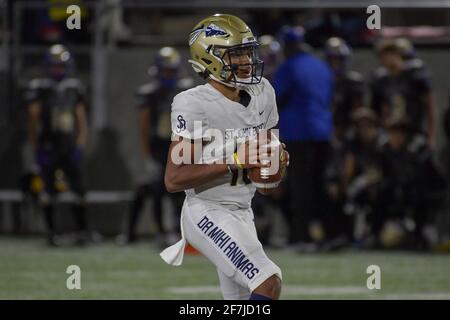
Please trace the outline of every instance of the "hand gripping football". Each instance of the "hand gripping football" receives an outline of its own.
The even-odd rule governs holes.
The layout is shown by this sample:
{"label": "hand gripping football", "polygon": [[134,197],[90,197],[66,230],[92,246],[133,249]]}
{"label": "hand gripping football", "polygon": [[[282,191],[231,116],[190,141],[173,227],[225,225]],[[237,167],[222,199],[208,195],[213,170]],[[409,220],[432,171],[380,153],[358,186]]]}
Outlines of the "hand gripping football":
{"label": "hand gripping football", "polygon": [[251,181],[259,190],[262,193],[268,192],[270,189],[277,188],[282,180],[285,173],[287,162],[286,153],[282,144],[276,136],[269,131],[264,131],[259,133],[257,137],[259,160],[262,164],[266,164],[269,166],[260,168],[256,167],[250,169],[248,175]]}

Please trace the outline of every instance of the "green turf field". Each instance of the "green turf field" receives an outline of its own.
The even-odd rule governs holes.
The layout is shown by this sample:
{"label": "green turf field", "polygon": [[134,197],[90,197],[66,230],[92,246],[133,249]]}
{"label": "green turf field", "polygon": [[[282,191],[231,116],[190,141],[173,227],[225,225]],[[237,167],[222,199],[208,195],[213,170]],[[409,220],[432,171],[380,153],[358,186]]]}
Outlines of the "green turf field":
{"label": "green turf field", "polygon": [[[165,264],[158,255],[159,250],[145,242],[138,245],[121,247],[109,242],[90,246],[86,248],[68,247],[54,249],[46,247],[44,241],[38,238],[10,238],[0,237],[0,299],[221,299],[215,269],[205,258],[198,256],[187,256],[182,267],[172,267]],[[268,254],[284,271],[282,299],[450,299],[450,254],[417,254],[402,252],[353,252],[322,254],[296,254],[280,251],[268,250]],[[372,264],[380,265],[381,271],[381,290],[368,290],[366,286],[366,267]],[[73,264],[81,267],[81,290],[67,290],[66,285],[66,267]]]}

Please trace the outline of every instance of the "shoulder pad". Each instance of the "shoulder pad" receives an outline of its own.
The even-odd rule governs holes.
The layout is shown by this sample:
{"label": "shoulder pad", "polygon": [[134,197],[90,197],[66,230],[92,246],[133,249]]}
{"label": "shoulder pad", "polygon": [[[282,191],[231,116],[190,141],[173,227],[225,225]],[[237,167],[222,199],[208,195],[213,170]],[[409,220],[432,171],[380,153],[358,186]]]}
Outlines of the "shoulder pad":
{"label": "shoulder pad", "polygon": [[409,143],[407,148],[409,152],[416,153],[425,147],[426,147],[426,141],[425,137],[421,134],[415,134]]}
{"label": "shoulder pad", "polygon": [[347,72],[347,78],[352,81],[357,82],[363,82],[364,80],[363,75],[358,72],[354,71],[351,71]]}
{"label": "shoulder pad", "polygon": [[67,88],[74,89],[81,93],[84,93],[86,89],[85,88],[84,84],[82,83],[80,79],[74,78],[69,78],[62,80],[62,85],[66,87]]}
{"label": "shoulder pad", "polygon": [[375,79],[379,79],[387,76],[388,74],[388,72],[386,68],[382,67],[379,67],[374,71],[373,76]]}
{"label": "shoulder pad", "polygon": [[30,81],[28,85],[28,89],[35,90],[42,89],[46,89],[52,86],[53,81],[49,78],[35,78]]}
{"label": "shoulder pad", "polygon": [[206,101],[214,101],[223,97],[221,93],[219,91],[215,90],[211,90],[211,89],[208,84],[204,84],[206,85],[199,85],[195,87],[191,88],[180,93],[179,95],[185,95],[186,98],[190,100],[200,100],[201,102]]}
{"label": "shoulder pad", "polygon": [[189,77],[184,77],[186,78],[182,78],[177,81],[177,85],[178,89],[183,90],[185,90],[193,87],[194,85],[194,81],[193,79]]}
{"label": "shoulder pad", "polygon": [[264,77],[262,77],[260,84],[272,86],[272,85],[268,79]]}
{"label": "shoulder pad", "polygon": [[[205,85],[200,85],[195,87],[181,92],[175,95],[173,99],[172,106],[172,113],[174,109],[184,109],[188,108],[190,112],[194,112],[192,113],[198,112],[203,110],[203,106],[205,103],[205,101],[211,101],[218,98],[215,96],[215,92],[211,90]],[[217,92],[219,95],[221,94]]]}
{"label": "shoulder pad", "polygon": [[380,150],[386,147],[388,143],[389,139],[389,137],[387,133],[383,130],[381,130],[377,138],[376,139],[376,146],[378,150]]}
{"label": "shoulder pad", "polygon": [[150,82],[140,86],[137,91],[137,95],[142,96],[150,95],[154,93],[158,90],[159,86],[157,82],[153,81],[151,82]]}
{"label": "shoulder pad", "polygon": [[251,85],[244,87],[244,90],[248,93],[253,96],[258,96],[264,92],[265,92],[268,90],[273,90],[271,85],[268,79],[262,77],[261,81],[259,84]]}
{"label": "shoulder pad", "polygon": [[409,60],[405,63],[407,69],[421,69],[425,67],[423,60],[416,58]]}

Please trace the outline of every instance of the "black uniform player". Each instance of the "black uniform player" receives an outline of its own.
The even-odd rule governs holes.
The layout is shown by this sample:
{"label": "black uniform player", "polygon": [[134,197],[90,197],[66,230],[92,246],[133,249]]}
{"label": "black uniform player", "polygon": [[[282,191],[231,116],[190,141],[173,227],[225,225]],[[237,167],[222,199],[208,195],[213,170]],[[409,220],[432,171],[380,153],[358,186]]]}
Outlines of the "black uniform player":
{"label": "black uniform player", "polygon": [[85,88],[79,79],[68,77],[73,65],[73,59],[70,52],[63,45],[52,45],[45,57],[45,63],[49,77],[34,79],[30,82],[26,95],[28,111],[28,134],[29,142],[36,156],[36,161],[45,185],[45,190],[40,196],[40,202],[43,207],[48,231],[48,240],[50,245],[55,245],[54,206],[54,197],[57,193],[72,189],[76,196],[73,208],[78,234],[78,241],[84,243],[87,236],[87,227],[85,214],[84,197],[85,191],[82,180],[82,163],[83,153],[87,140],[88,127],[87,122],[85,96]]}
{"label": "black uniform player", "polygon": [[396,119],[392,119],[387,123],[388,139],[382,148],[382,156],[381,160],[383,177],[383,181],[375,208],[375,219],[372,230],[376,233],[380,232],[385,221],[392,219],[403,221],[409,219],[414,223],[404,224],[405,229],[411,232],[413,249],[425,249],[428,245],[423,233],[425,224],[433,223],[432,206],[442,199],[442,192],[445,187],[444,179],[434,163],[431,152],[426,143],[425,137],[414,132],[412,124],[407,117]]}
{"label": "black uniform player", "polygon": [[335,77],[335,85],[333,103],[333,116],[335,128],[335,134],[340,141],[350,127],[352,114],[355,110],[363,106],[364,100],[364,80],[361,74],[355,71],[349,70],[349,61],[351,54],[351,49],[343,39],[335,37],[328,39],[325,45],[325,53],[327,61],[334,73]]}
{"label": "black uniform player", "polygon": [[367,240],[369,235],[361,226],[359,222],[364,215],[368,215],[370,225],[373,218],[373,205],[377,201],[379,185],[381,181],[380,148],[381,142],[383,137],[380,133],[378,121],[376,114],[369,108],[359,108],[353,115],[354,129],[348,136],[345,142],[341,181],[341,187],[344,191],[346,196],[346,203],[344,209],[345,214],[352,217],[350,221],[351,229],[347,224],[347,230],[353,229],[353,234],[346,234],[351,237],[354,237],[357,245],[361,241]]}
{"label": "black uniform player", "polygon": [[149,70],[153,80],[141,86],[137,92],[139,112],[139,131],[141,148],[146,158],[146,173],[145,180],[138,186],[133,200],[126,238],[126,242],[134,242],[136,238],[136,227],[138,219],[143,207],[146,196],[152,196],[154,213],[159,231],[159,238],[164,246],[169,235],[164,228],[162,202],[164,196],[168,196],[175,208],[175,212],[180,212],[184,197],[183,193],[170,194],[166,192],[163,174],[171,138],[171,102],[176,94],[191,87],[193,83],[193,79],[180,77],[180,56],[177,50],[171,47],[162,47],[156,57],[154,66]]}
{"label": "black uniform player", "polygon": [[351,130],[352,118],[352,114],[363,106],[364,98],[364,81],[363,76],[359,73],[349,69],[349,65],[351,54],[351,49],[343,39],[335,37],[327,39],[325,46],[325,56],[328,63],[334,74],[335,80],[335,85],[333,95],[333,105],[332,105],[334,129],[333,138],[331,142],[332,154],[329,158],[325,175],[325,182],[327,197],[328,212],[334,213],[325,219],[325,223],[328,242],[325,244],[324,249],[335,249],[340,247],[349,241],[352,237],[351,226],[349,216],[344,214],[343,209],[345,202],[345,190],[342,184],[343,174],[342,169],[344,161],[344,156],[346,152],[345,143],[346,137]]}
{"label": "black uniform player", "polygon": [[384,124],[390,118],[395,118],[408,117],[413,125],[413,131],[426,134],[428,145],[433,149],[435,138],[435,105],[432,93],[430,77],[428,70],[416,62],[406,62],[402,53],[402,50],[395,41],[384,40],[377,48],[378,56],[382,66],[375,71],[371,86],[372,94],[372,107],[379,115]]}

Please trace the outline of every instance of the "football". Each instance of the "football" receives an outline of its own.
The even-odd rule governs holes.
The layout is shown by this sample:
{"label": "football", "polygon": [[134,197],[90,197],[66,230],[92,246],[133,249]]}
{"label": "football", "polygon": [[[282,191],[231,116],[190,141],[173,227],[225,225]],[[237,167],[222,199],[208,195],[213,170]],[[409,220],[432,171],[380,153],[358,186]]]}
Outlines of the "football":
{"label": "football", "polygon": [[258,142],[258,149],[259,153],[268,153],[268,159],[260,160],[262,163],[266,163],[270,166],[259,168],[251,168],[248,175],[250,180],[257,188],[260,193],[265,194],[270,193],[272,189],[277,188],[282,180],[286,169],[286,153],[281,142],[279,140],[273,133],[267,133],[270,131],[264,131],[257,136]]}

